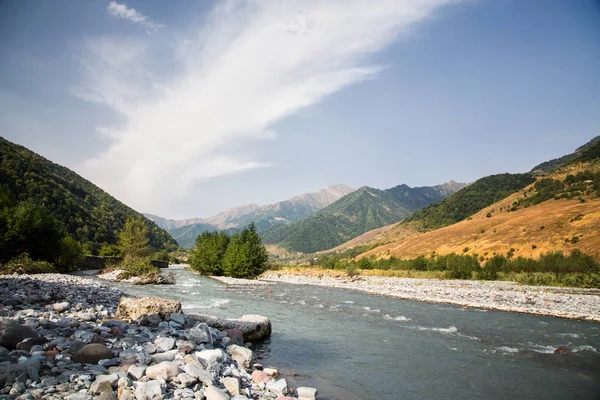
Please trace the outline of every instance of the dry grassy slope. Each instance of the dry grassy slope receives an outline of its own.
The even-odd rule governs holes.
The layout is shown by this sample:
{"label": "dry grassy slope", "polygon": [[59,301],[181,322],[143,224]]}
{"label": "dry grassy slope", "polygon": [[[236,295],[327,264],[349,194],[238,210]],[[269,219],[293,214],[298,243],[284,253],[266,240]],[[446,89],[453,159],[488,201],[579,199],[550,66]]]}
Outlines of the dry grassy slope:
{"label": "dry grassy slope", "polygon": [[[392,256],[400,258],[412,258],[422,255],[428,255],[433,251],[439,254],[457,253],[462,254],[465,248],[469,248],[466,254],[478,253],[488,258],[496,253],[506,254],[512,247],[516,250],[515,255],[536,258],[542,253],[550,251],[562,251],[567,253],[576,248],[600,260],[600,199],[595,197],[586,197],[586,202],[582,203],[578,200],[550,200],[540,204],[512,212],[506,211],[516,199],[522,198],[526,189],[514,194],[499,202],[478,212],[469,219],[447,227],[424,233],[413,235],[376,248],[359,256],[358,258],[372,255],[385,258]],[[598,170],[598,162],[594,166],[578,164],[558,171],[549,176],[555,179],[562,179],[569,173],[576,173],[585,169]],[[579,236],[579,242],[573,243],[564,241]],[[391,229],[385,235],[393,235],[395,229]],[[580,220],[572,220],[579,215],[584,215]],[[488,212],[492,214],[492,218],[487,218]]]}
{"label": "dry grassy slope", "polygon": [[411,225],[404,225],[397,223],[389,225],[369,231],[343,244],[336,247],[319,253],[341,252],[359,246],[368,245],[385,244],[397,241],[420,233],[420,231],[415,227]]}

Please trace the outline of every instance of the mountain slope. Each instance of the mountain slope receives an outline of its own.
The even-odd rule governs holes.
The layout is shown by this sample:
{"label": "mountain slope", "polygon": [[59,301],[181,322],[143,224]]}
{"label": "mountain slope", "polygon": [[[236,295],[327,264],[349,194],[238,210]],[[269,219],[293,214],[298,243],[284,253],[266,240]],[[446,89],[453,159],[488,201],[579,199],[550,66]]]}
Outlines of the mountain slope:
{"label": "mountain slope", "polygon": [[482,178],[468,186],[437,203],[424,208],[403,221],[403,224],[411,223],[420,229],[427,230],[434,229],[453,224],[467,218],[481,209],[494,203],[500,200],[532,183],[535,180],[531,174],[499,174]]}
{"label": "mountain slope", "polygon": [[206,231],[223,230],[231,233],[241,229],[254,221],[257,231],[261,231],[272,226],[291,223],[305,218],[342,197],[356,190],[349,186],[341,184],[329,186],[316,192],[302,194],[281,202],[260,207],[254,204],[235,207],[211,217],[202,219],[195,219],[192,224],[181,225],[181,223],[189,220],[169,220],[154,216],[150,216],[165,226],[174,226],[168,230],[182,247],[193,247],[197,236]]}
{"label": "mountain slope", "polygon": [[561,157],[544,162],[534,167],[530,172],[544,173],[548,173],[553,171],[563,166],[573,162],[579,159],[582,161],[589,161],[590,159],[588,156],[587,159],[581,159],[582,154],[587,153],[593,152],[594,150],[599,148],[600,140],[600,136],[597,136],[584,145],[577,148],[574,152]]}
{"label": "mountain slope", "polygon": [[104,243],[113,244],[117,242],[118,233],[129,217],[142,219],[147,227],[150,235],[150,245],[156,250],[176,247],[176,242],[168,233],[140,214],[72,171],[48,160],[24,147],[8,141],[0,137],[0,185],[5,185],[17,200],[31,200],[44,206],[64,227],[73,238],[85,244],[89,251],[96,253]]}
{"label": "mountain slope", "polygon": [[[438,254],[477,254],[485,259],[497,254],[506,254],[512,251],[515,256],[537,258],[540,254],[552,251],[561,251],[568,253],[576,249],[600,259],[600,199],[597,194],[583,195],[584,203],[576,196],[572,198],[551,199],[528,207],[517,207],[515,211],[510,211],[514,204],[526,198],[522,192],[518,192],[480,211],[467,220],[435,230],[416,234],[376,248],[364,253],[360,257],[374,256],[387,258],[391,256],[408,259],[430,254],[434,252]],[[536,185],[531,185],[524,190],[530,196],[535,191],[528,191]],[[598,184],[600,189],[600,168],[596,168]]]}
{"label": "mountain slope", "polygon": [[401,185],[385,190],[363,187],[354,192],[347,195],[309,217],[292,224],[278,226],[265,230],[261,234],[265,243],[275,244],[293,251],[311,253],[332,248],[367,231],[397,222],[423,207],[441,200],[449,194],[465,186],[454,181],[447,184],[431,187],[411,188],[405,185]]}
{"label": "mountain slope", "polygon": [[[397,239],[364,253],[360,257],[373,256],[387,258],[392,256],[407,259],[433,253],[442,254],[456,253],[477,254],[485,260],[496,254],[513,254],[517,256],[537,258],[540,254],[552,251],[561,251],[568,253],[573,250],[579,250],[600,260],[600,164],[600,141],[596,141],[582,150],[578,151],[576,156],[545,177],[538,177],[535,182],[486,207],[457,223],[426,232],[400,231],[407,228],[414,228],[415,222],[399,224],[381,236],[382,241],[393,236],[398,230]],[[452,200],[460,192],[441,202]],[[423,218],[417,220],[423,222]]]}

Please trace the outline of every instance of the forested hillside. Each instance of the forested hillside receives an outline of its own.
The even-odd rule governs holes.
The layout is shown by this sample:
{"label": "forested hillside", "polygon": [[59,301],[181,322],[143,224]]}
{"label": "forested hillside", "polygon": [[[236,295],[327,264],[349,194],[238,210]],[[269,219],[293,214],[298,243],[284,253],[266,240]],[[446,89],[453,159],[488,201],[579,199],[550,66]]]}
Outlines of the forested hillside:
{"label": "forested hillside", "polygon": [[175,240],[165,231],[139,213],[114,198],[90,182],[68,169],[50,161],[24,147],[0,138],[0,185],[6,188],[15,201],[29,201],[46,209],[63,227],[70,236],[84,245],[84,250],[96,255],[104,244],[116,244],[119,232],[128,218],[142,219],[148,230],[150,239],[150,245],[155,251],[177,247]]}
{"label": "forested hillside", "polygon": [[307,218],[292,224],[279,226],[265,230],[261,234],[265,243],[275,244],[293,251],[311,253],[332,248],[370,230],[399,221],[425,206],[439,201],[464,186],[453,181],[447,184],[431,187],[411,188],[405,185],[401,185],[385,190],[363,187],[343,197],[337,201]]}
{"label": "forested hillside", "polygon": [[415,213],[405,220],[403,224],[412,223],[420,229],[425,230],[435,229],[453,224],[467,218],[478,211],[502,199],[534,182],[532,174],[511,174],[505,173],[482,178],[470,185],[435,204],[430,205]]}

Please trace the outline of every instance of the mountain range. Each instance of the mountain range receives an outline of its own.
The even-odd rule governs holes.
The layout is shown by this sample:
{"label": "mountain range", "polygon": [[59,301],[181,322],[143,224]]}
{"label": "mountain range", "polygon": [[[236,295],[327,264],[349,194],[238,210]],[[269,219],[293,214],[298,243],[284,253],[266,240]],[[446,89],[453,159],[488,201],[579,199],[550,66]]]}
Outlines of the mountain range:
{"label": "mountain range", "polygon": [[393,224],[369,231],[331,250],[337,252],[343,252],[351,249],[352,254],[361,253],[358,258],[370,257],[381,258],[396,257],[406,259],[435,254],[441,255],[453,253],[477,255],[482,262],[497,254],[509,254],[515,257],[537,258],[544,253],[559,251],[567,254],[573,251],[580,251],[600,260],[600,160],[600,135],[568,155],[540,164],[532,169],[532,173],[516,174],[501,174],[484,177],[437,203],[424,208],[397,224]]}
{"label": "mountain range", "polygon": [[431,187],[418,187],[412,188],[406,185],[399,185],[389,189],[381,190],[365,186],[341,198],[328,206],[306,218],[294,223],[271,227],[260,233],[265,243],[279,246],[295,252],[310,253],[330,249],[370,230],[397,222],[426,206],[438,202],[453,193],[465,187],[465,184],[450,181],[444,184]]}
{"label": "mountain range", "polygon": [[261,206],[254,204],[245,205],[232,208],[208,218],[199,218],[176,220],[163,218],[150,214],[144,214],[149,218],[168,231],[182,247],[193,247],[198,235],[207,231],[222,230],[230,233],[241,229],[251,222],[255,222],[256,230],[261,231],[276,225],[293,223],[309,216],[341,198],[357,190],[344,184],[338,184],[329,186],[312,193],[305,193],[277,203]]}

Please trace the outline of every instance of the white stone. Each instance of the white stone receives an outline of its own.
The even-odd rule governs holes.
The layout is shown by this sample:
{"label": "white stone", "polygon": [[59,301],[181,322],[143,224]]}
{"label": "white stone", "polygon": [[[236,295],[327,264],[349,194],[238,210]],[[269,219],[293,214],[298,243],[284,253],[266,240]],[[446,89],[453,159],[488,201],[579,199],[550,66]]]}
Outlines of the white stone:
{"label": "white stone", "polygon": [[150,366],[146,369],[146,376],[151,379],[156,379],[160,377],[164,378],[166,381],[170,381],[180,373],[179,366],[173,362],[165,361],[158,364]]}
{"label": "white stone", "polygon": [[278,396],[284,396],[288,394],[288,387],[287,383],[285,379],[281,379],[276,381],[272,380],[267,383],[267,389]]}
{"label": "white stone", "polygon": [[145,374],[147,367],[146,365],[134,365],[136,364],[129,366],[128,372],[131,376],[137,380],[141,379]]}
{"label": "white stone", "polygon": [[58,312],[62,312],[67,310],[71,307],[70,303],[65,301],[66,302],[62,302],[53,304],[53,309]]}
{"label": "white stone", "polygon": [[206,398],[206,400],[230,400],[230,396],[226,394],[223,390],[217,388],[217,387],[210,385],[205,390],[204,395]]}
{"label": "white stone", "polygon": [[219,349],[212,350],[205,350],[195,353],[195,356],[206,361],[207,364],[220,363],[227,361],[229,358],[227,354],[223,350]]}
{"label": "white stone", "polygon": [[253,352],[249,349],[241,346],[235,345],[231,345],[227,347],[227,352],[231,357],[237,363],[240,368],[246,369],[250,368],[251,363],[253,356]]}
{"label": "white stone", "polygon": [[310,387],[300,387],[296,389],[298,400],[315,400],[317,395],[317,389]]}
{"label": "white stone", "polygon": [[174,347],[175,343],[175,339],[170,337],[158,337],[154,342],[154,343],[162,353],[170,350]]}
{"label": "white stone", "polygon": [[227,377],[223,378],[223,384],[227,390],[231,395],[239,395],[240,393],[240,382],[238,378],[232,377]]}
{"label": "white stone", "polygon": [[135,394],[136,400],[160,400],[164,399],[161,385],[159,381],[150,381],[148,382],[137,382],[136,385]]}

